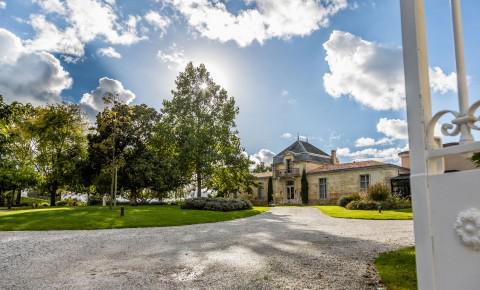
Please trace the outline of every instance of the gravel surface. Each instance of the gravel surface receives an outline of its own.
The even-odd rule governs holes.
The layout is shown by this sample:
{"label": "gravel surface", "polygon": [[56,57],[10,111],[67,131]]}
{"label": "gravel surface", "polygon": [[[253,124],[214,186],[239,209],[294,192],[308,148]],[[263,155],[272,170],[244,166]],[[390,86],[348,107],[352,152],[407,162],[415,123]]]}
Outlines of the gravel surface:
{"label": "gravel surface", "polygon": [[315,208],[279,207],[258,216],[225,222],[176,227],[80,231],[0,232],[0,289],[375,289],[378,279],[372,262],[378,253],[413,244],[413,234],[412,221],[378,221],[337,219],[328,217]]}

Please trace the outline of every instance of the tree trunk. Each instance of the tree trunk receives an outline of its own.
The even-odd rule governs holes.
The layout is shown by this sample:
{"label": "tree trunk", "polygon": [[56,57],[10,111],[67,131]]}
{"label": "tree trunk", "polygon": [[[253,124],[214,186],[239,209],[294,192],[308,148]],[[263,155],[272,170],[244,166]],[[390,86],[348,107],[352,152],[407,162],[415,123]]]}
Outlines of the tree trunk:
{"label": "tree trunk", "polygon": [[57,184],[55,180],[50,186],[50,206],[55,206],[56,204],[56,200]]}
{"label": "tree trunk", "polygon": [[0,191],[0,207],[3,207],[5,203],[4,202],[4,192],[2,191]]}
{"label": "tree trunk", "polygon": [[14,204],[19,205],[20,205],[21,201],[21,190],[18,190],[18,192],[16,196],[16,203]]}
{"label": "tree trunk", "polygon": [[132,188],[131,191],[131,199],[133,199],[133,205],[137,205],[137,196],[138,192],[136,188]]}
{"label": "tree trunk", "polygon": [[8,210],[10,210],[12,206],[14,193],[15,193],[15,190],[13,190],[7,197]]}
{"label": "tree trunk", "polygon": [[201,175],[197,170],[197,197],[201,197],[201,196],[202,188],[201,190],[202,184],[202,180]]}

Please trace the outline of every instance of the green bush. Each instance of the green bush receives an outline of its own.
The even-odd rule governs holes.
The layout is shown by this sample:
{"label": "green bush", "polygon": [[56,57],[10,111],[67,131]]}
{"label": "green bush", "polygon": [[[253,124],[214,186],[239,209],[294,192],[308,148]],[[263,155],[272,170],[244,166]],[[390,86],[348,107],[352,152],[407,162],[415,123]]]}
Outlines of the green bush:
{"label": "green bush", "polygon": [[352,201],[360,200],[361,198],[359,194],[357,193],[351,193],[349,194],[343,195],[343,196],[339,198],[338,203],[339,206],[344,207],[345,207]]}
{"label": "green bush", "polygon": [[61,200],[56,202],[56,206],[69,206],[73,207],[78,206],[86,206],[86,203],[79,201],[75,199],[69,198],[65,198],[67,199]]}
{"label": "green bush", "polygon": [[380,183],[378,183],[373,185],[368,188],[368,199],[374,201],[386,201],[391,195],[390,189],[387,185]]}
{"label": "green bush", "polygon": [[214,198],[205,198],[201,197],[203,198],[198,198],[186,199],[181,206],[182,209],[193,209],[204,210],[223,211],[227,211],[242,210],[251,209],[252,205],[250,201],[241,199]]}
{"label": "green bush", "polygon": [[369,200],[354,200],[347,204],[346,208],[350,210],[374,210],[379,208],[377,207],[381,204],[380,203],[375,201]]}
{"label": "green bush", "polygon": [[381,202],[382,208],[385,209],[400,209],[411,208],[411,201],[406,199],[402,199],[397,197],[392,196],[385,201]]}

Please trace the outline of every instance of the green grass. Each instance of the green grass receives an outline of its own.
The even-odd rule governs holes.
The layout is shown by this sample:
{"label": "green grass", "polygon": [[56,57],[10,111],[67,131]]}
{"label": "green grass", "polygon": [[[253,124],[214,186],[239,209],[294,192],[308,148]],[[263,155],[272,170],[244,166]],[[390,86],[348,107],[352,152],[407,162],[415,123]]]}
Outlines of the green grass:
{"label": "green grass", "polygon": [[382,220],[407,220],[412,219],[412,210],[410,209],[386,210],[382,210],[382,213],[379,213],[378,210],[349,210],[345,208],[338,206],[315,206],[318,208],[325,214],[337,218],[363,219]]}
{"label": "green grass", "polygon": [[382,281],[389,290],[408,290],[417,289],[416,269],[415,262],[415,249],[412,247],[407,248],[382,254],[376,259],[375,264],[378,271],[381,277]]}
{"label": "green grass", "polygon": [[182,209],[178,206],[125,206],[125,217],[120,217],[120,207],[111,210],[107,207],[93,206],[87,207],[63,207],[36,209],[23,209],[7,211],[0,211],[0,231],[12,230],[16,231],[29,230],[80,230],[101,229],[124,228],[174,226],[223,221],[246,217],[258,214],[269,210],[265,207],[255,207],[249,210],[226,212],[195,210],[186,210]]}

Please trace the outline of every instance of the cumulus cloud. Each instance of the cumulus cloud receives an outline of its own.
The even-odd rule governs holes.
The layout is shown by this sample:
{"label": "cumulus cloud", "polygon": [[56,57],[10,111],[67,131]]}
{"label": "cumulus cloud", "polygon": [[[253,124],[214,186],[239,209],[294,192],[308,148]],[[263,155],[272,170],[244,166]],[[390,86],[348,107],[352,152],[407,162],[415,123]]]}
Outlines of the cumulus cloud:
{"label": "cumulus cloud", "polygon": [[[328,41],[323,44],[326,54],[325,59],[329,66],[330,72],[323,75],[324,85],[327,93],[336,98],[343,96],[348,96],[363,105],[376,110],[397,110],[405,108],[405,95],[402,50],[398,47],[391,47],[364,40],[350,33],[341,31],[333,31]],[[447,75],[438,67],[434,67],[430,72],[431,84],[433,91],[444,94],[450,91],[455,91],[456,73],[451,73]]]}
{"label": "cumulus cloud", "polygon": [[258,152],[250,156],[250,160],[252,161],[257,165],[261,164],[262,162],[267,166],[271,165],[273,161],[273,158],[276,154],[270,150],[268,149],[260,149]]}
{"label": "cumulus cloud", "polygon": [[170,20],[168,17],[160,15],[159,13],[151,10],[145,14],[144,18],[147,22],[153,26],[155,30],[160,30],[162,36],[166,31],[167,29],[170,24]]}
{"label": "cumulus cloud", "polygon": [[28,46],[33,49],[72,55],[78,57],[84,56],[84,44],[92,41],[97,38],[101,38],[108,43],[123,45],[130,45],[138,42],[146,37],[140,36],[137,30],[137,24],[139,17],[131,15],[120,18],[114,9],[115,1],[83,0],[34,0],[44,11],[47,14],[55,13],[62,17],[66,24],[64,28],[60,28],[54,23],[46,19],[44,15],[31,15],[30,23],[36,34],[34,38],[28,41]]}
{"label": "cumulus cloud", "polygon": [[183,70],[189,61],[186,56],[184,50],[177,47],[175,43],[174,43],[166,50],[159,50],[157,54],[157,58],[162,62],[165,63],[170,70]]}
{"label": "cumulus cloud", "polygon": [[407,140],[408,138],[408,129],[406,120],[381,118],[377,124],[376,128],[378,132],[382,133],[387,137],[400,140]]}
{"label": "cumulus cloud", "polygon": [[116,101],[128,104],[135,99],[135,95],[131,90],[125,89],[123,85],[120,81],[106,77],[99,78],[99,84],[97,88],[88,93],[84,93],[80,101],[81,106],[87,114],[91,119],[95,117],[98,112],[103,111],[106,105],[103,100],[106,95],[110,94],[114,94],[116,97]]}
{"label": "cumulus cloud", "polygon": [[188,24],[198,33],[204,37],[222,42],[234,41],[241,47],[247,46],[255,41],[261,44],[265,41],[272,38],[286,39],[296,36],[306,36],[319,29],[328,26],[331,17],[348,6],[347,0],[331,0],[327,1],[303,0],[280,1],[276,0],[244,0],[245,4],[253,8],[242,9],[236,14],[231,13],[223,2],[204,0],[169,0],[170,4],[184,16]]}
{"label": "cumulus cloud", "polygon": [[398,153],[403,151],[408,150],[407,147],[399,148],[401,147],[391,147],[393,148],[380,149],[372,148],[368,148],[361,150],[356,151],[352,151],[348,148],[337,148],[337,156],[345,158],[351,161],[357,161],[374,160],[382,162],[387,162],[398,163],[399,161]]}
{"label": "cumulus cloud", "polygon": [[72,81],[69,74],[64,69],[58,59],[46,52],[39,52],[31,51],[23,46],[22,42],[16,35],[5,29],[0,28],[0,94],[4,95],[7,101],[14,101],[30,102],[36,105],[48,103],[53,103],[61,101],[60,93],[64,90],[71,87]]}
{"label": "cumulus cloud", "polygon": [[384,138],[377,140],[374,139],[369,137],[360,137],[362,138],[358,138],[355,142],[355,147],[367,147],[372,146],[383,145],[392,144],[393,140],[388,138]]}
{"label": "cumulus cloud", "polygon": [[0,0],[0,9],[6,9],[6,2],[4,0]]}
{"label": "cumulus cloud", "polygon": [[281,136],[281,138],[288,139],[294,138],[292,137],[294,136],[290,133],[286,132],[287,133],[283,133]]}
{"label": "cumulus cloud", "polygon": [[97,50],[97,54],[101,56],[103,56],[111,58],[121,59],[122,57],[123,56],[112,47],[107,47],[105,48],[101,48]]}

